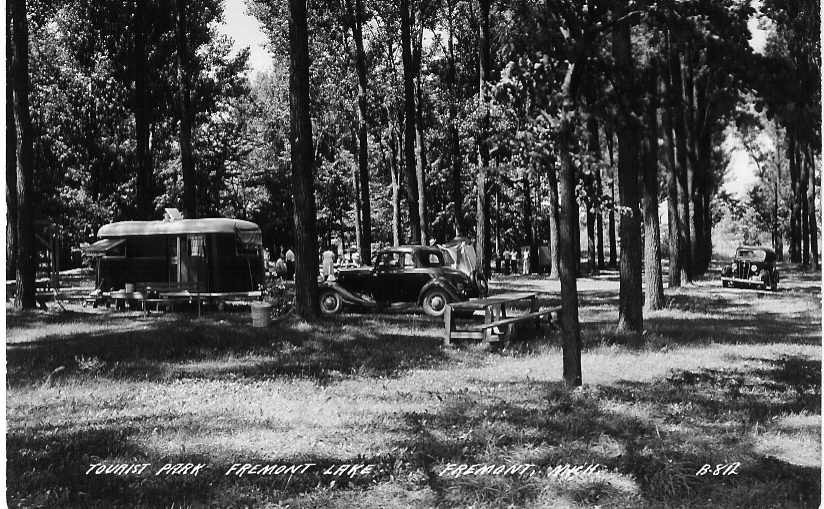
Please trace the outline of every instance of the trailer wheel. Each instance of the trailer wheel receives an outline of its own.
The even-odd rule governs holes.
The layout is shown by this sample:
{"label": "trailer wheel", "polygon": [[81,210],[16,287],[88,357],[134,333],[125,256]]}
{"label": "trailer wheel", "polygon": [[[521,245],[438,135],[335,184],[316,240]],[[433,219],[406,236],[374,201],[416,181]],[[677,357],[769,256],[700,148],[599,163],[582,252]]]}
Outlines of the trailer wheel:
{"label": "trailer wheel", "polygon": [[339,313],[342,306],[342,302],[340,296],[336,291],[330,289],[328,290],[324,290],[320,295],[320,308],[322,313],[326,315],[333,315]]}

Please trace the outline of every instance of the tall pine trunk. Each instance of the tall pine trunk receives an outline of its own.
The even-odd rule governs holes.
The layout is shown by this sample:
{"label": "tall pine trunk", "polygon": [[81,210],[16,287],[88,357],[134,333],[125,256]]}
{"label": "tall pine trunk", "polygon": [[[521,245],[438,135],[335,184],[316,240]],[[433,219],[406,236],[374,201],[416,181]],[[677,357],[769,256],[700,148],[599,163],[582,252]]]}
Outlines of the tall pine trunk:
{"label": "tall pine trunk", "polygon": [[614,140],[612,132],[608,127],[605,132],[609,161],[609,165],[612,173],[610,181],[610,199],[611,203],[608,218],[608,234],[610,250],[610,254],[608,263],[608,267],[613,268],[617,268],[617,247],[616,230],[615,209],[616,205],[615,194],[616,173],[614,157]]}
{"label": "tall pine trunk", "polygon": [[815,198],[815,163],[812,148],[808,146],[806,152],[806,163],[808,166],[808,172],[809,182],[807,199],[808,199],[809,228],[810,242],[810,251],[812,267],[818,271],[820,263],[818,253],[818,221],[816,213]]}
{"label": "tall pine trunk", "polygon": [[548,194],[549,202],[549,226],[550,234],[549,238],[550,258],[550,279],[559,279],[560,275],[559,260],[559,253],[560,249],[559,240],[559,206],[558,185],[556,171],[554,167],[548,166],[547,170],[548,184],[549,190]]}
{"label": "tall pine trunk", "polygon": [[136,199],[139,219],[152,219],[154,207],[153,202],[154,197],[153,188],[153,168],[149,142],[149,107],[147,84],[147,64],[145,10],[145,0],[135,0],[134,24],[134,84],[135,88],[134,105],[136,145],[137,175]]}
{"label": "tall pine trunk", "polygon": [[793,128],[787,128],[787,156],[789,163],[789,169],[793,202],[791,207],[790,226],[790,261],[794,263],[801,263],[801,211],[800,176],[796,135]]}
{"label": "tall pine trunk", "polygon": [[457,115],[458,105],[458,87],[456,81],[456,62],[454,50],[454,6],[452,1],[447,1],[448,13],[447,12],[448,34],[447,48],[449,59],[447,73],[447,78],[449,90],[449,135],[451,179],[451,197],[453,208],[455,234],[457,238],[465,235],[463,212],[462,173],[463,156],[461,154]]}
{"label": "tall pine trunk", "polygon": [[576,176],[571,154],[573,143],[574,129],[571,120],[575,107],[575,87],[577,57],[573,62],[569,63],[562,88],[563,100],[563,111],[559,128],[557,149],[560,161],[560,172],[558,185],[559,203],[559,261],[561,292],[561,326],[564,334],[563,347],[563,378],[567,386],[578,386],[582,385],[580,327],[578,313],[577,277],[575,235],[574,226],[579,221],[578,206],[575,198]]}
{"label": "tall pine trunk", "polygon": [[357,178],[360,195],[355,198],[359,202],[359,207],[361,227],[359,233],[358,242],[361,259],[368,263],[371,258],[371,212],[368,157],[367,95],[367,72],[363,38],[364,9],[362,0],[355,0],[353,34],[355,49],[355,64],[358,83],[357,99],[358,121],[358,173]]}
{"label": "tall pine trunk", "polygon": [[647,78],[647,101],[645,107],[645,120],[643,157],[643,193],[642,200],[644,216],[644,275],[646,291],[644,299],[644,305],[646,310],[658,310],[664,306],[664,296],[661,269],[660,242],[660,228],[658,212],[658,129],[657,119],[658,99],[657,90],[658,86],[657,67],[657,62],[653,62]]}
{"label": "tall pine trunk", "polygon": [[416,176],[418,191],[418,212],[420,223],[420,243],[423,245],[427,244],[430,235],[427,218],[426,193],[426,187],[425,178],[427,161],[426,156],[425,136],[423,130],[423,113],[422,115],[423,101],[422,86],[420,72],[420,61],[417,65],[416,88],[416,110],[415,133],[416,161]]}
{"label": "tall pine trunk", "polygon": [[309,94],[310,85],[307,16],[305,0],[289,0],[289,36],[290,58],[289,97],[290,101],[290,137],[292,176],[292,189],[294,205],[296,271],[295,276],[295,309],[297,314],[306,319],[316,318],[318,311],[317,266],[318,253],[316,233],[316,212],[313,186],[314,174],[314,159]]}
{"label": "tall pine trunk", "polygon": [[35,278],[37,263],[37,254],[35,242],[33,214],[35,209],[32,189],[33,181],[33,131],[30,118],[29,103],[29,69],[28,26],[25,0],[13,0],[6,5],[11,10],[13,39],[13,76],[12,83],[14,98],[13,106],[14,110],[16,139],[17,229],[18,262],[16,273],[16,281],[15,304],[24,309],[31,309],[35,307]]}
{"label": "tall pine trunk", "polygon": [[5,135],[6,145],[6,167],[5,171],[6,181],[6,202],[7,208],[6,241],[6,280],[14,280],[17,266],[17,210],[18,206],[17,197],[17,136],[15,124],[14,101],[14,78],[13,65],[14,57],[13,52],[14,44],[12,40],[13,29],[11,8],[7,8],[6,15],[6,131]]}
{"label": "tall pine trunk", "polygon": [[479,63],[479,107],[482,111],[478,144],[477,204],[476,211],[476,248],[479,266],[488,277],[490,273],[489,256],[491,248],[490,244],[488,192],[487,175],[490,160],[489,135],[490,114],[488,108],[488,90],[491,68],[490,31],[489,19],[490,5],[490,0],[479,0],[479,28],[478,41]]}
{"label": "tall pine trunk", "polygon": [[[593,161],[590,174],[587,178],[587,194],[590,199],[586,206],[587,245],[588,273],[593,274],[598,274],[600,266],[597,258],[598,244],[596,225],[598,218],[597,212],[600,207],[600,147],[597,121],[591,113],[587,122],[588,145],[587,149]],[[600,262],[603,263],[603,253],[601,253]]]}
{"label": "tall pine trunk", "polygon": [[690,236],[690,197],[689,188],[687,146],[684,115],[680,56],[677,46],[674,41],[670,41],[669,62],[669,81],[670,89],[668,95],[669,105],[672,110],[672,119],[675,142],[675,166],[677,177],[677,198],[680,228],[677,245],[679,256],[682,283],[692,282]]}
{"label": "tall pine trunk", "polygon": [[800,179],[799,186],[800,187],[799,196],[801,204],[801,217],[802,261],[804,266],[810,266],[810,224],[808,188],[810,168],[805,159],[804,154],[806,150],[802,148],[799,152]]}
{"label": "tall pine trunk", "polygon": [[178,101],[180,110],[179,139],[184,196],[183,200],[185,217],[194,218],[198,216],[197,195],[192,148],[192,126],[191,95],[191,71],[188,38],[188,32],[186,0],[176,0],[176,12],[177,16],[176,25],[177,59]]}
{"label": "tall pine trunk", "polygon": [[[682,272],[680,258],[680,251],[678,244],[681,232],[680,218],[678,208],[678,190],[677,173],[674,150],[674,138],[671,113],[671,106],[668,100],[660,108],[663,137],[663,159],[667,172],[667,205],[668,227],[668,249],[669,261],[668,284],[669,288],[681,287],[681,276]],[[659,82],[660,97],[668,99],[666,92],[668,87],[665,81],[669,79],[665,74]]]}
{"label": "tall pine trunk", "polygon": [[[394,247],[400,245],[401,241],[400,215],[401,211],[400,204],[400,196],[401,192],[400,187],[400,165],[398,160],[401,152],[401,144],[398,136],[396,136],[394,128],[392,128],[390,144],[391,148],[391,159],[390,163],[391,175],[391,192],[392,214],[392,222],[391,227]],[[364,263],[369,263],[370,260],[364,260]]]}
{"label": "tall pine trunk", "polygon": [[410,242],[421,244],[421,218],[419,212],[419,194],[415,153],[415,120],[416,116],[414,79],[415,73],[412,51],[412,28],[415,18],[410,14],[410,0],[400,0],[401,18],[401,35],[403,78],[404,112],[404,165],[406,180],[407,203],[409,210],[409,219],[411,234]]}
{"label": "tall pine trunk", "polygon": [[640,127],[629,108],[632,101],[626,100],[635,93],[634,65],[631,52],[630,27],[629,22],[625,20],[617,24],[613,30],[612,39],[612,50],[617,70],[616,82],[618,92],[626,101],[617,115],[618,157],[618,176],[619,198],[621,209],[620,226],[620,241],[621,245],[619,266],[620,274],[618,331],[643,332],[641,253],[641,237],[639,204],[640,194],[637,168],[639,160],[638,155],[639,143],[638,134]]}

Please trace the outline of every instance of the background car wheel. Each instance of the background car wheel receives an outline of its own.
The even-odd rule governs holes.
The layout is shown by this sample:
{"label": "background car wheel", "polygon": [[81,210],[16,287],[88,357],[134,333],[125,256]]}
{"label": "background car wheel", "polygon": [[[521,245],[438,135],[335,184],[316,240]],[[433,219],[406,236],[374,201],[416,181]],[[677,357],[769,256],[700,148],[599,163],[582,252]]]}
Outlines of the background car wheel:
{"label": "background car wheel", "polygon": [[422,304],[423,311],[430,316],[442,316],[444,312],[445,308],[449,301],[448,297],[444,291],[439,289],[434,289],[427,292],[423,299]]}
{"label": "background car wheel", "polygon": [[321,293],[320,298],[320,307],[322,314],[329,315],[337,314],[340,310],[342,306],[342,302],[338,293],[333,290],[326,290]]}

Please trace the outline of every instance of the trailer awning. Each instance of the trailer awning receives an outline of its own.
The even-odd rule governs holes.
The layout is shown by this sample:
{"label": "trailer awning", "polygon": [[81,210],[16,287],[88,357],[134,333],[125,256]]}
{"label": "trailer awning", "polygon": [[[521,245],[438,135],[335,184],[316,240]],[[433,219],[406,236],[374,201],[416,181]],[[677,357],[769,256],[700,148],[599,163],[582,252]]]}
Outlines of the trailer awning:
{"label": "trailer awning", "polygon": [[99,256],[124,243],[127,239],[103,239],[89,245],[80,246],[82,253],[89,256]]}

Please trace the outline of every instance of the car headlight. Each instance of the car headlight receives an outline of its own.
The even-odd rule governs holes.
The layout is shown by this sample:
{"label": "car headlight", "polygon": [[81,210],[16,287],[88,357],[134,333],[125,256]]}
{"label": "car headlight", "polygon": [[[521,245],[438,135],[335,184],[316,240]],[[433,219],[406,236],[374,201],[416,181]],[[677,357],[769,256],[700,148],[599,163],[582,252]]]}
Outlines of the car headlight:
{"label": "car headlight", "polygon": [[757,274],[759,270],[757,266],[754,264],[752,265],[751,266],[751,271],[753,274]]}

